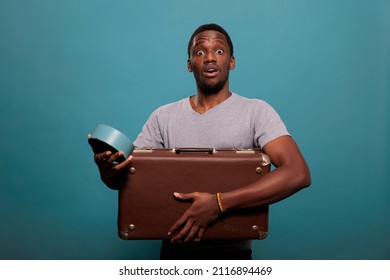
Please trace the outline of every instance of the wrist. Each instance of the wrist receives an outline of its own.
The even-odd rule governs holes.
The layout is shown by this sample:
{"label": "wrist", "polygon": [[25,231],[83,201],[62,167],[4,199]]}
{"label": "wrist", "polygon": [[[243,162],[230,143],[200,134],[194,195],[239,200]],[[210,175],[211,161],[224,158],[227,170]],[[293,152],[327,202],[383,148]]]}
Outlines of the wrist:
{"label": "wrist", "polygon": [[118,174],[114,176],[105,176],[101,174],[100,173],[100,177],[103,182],[110,188],[116,190],[118,190],[122,180],[121,181],[121,176]]}

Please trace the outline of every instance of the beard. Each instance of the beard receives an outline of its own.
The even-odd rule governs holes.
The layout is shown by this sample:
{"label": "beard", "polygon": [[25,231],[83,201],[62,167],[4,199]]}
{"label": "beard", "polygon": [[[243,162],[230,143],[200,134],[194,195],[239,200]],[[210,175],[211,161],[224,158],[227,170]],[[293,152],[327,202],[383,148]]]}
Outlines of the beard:
{"label": "beard", "polygon": [[228,74],[224,79],[222,79],[216,83],[211,85],[206,83],[204,80],[200,79],[195,79],[197,80],[197,84],[199,88],[204,94],[209,95],[217,94],[219,92],[223,89],[228,79]]}
{"label": "beard", "polygon": [[211,95],[216,94],[220,91],[222,90],[226,83],[226,80],[222,80],[213,85],[210,85],[203,82],[199,83],[199,87],[201,91],[207,95]]}

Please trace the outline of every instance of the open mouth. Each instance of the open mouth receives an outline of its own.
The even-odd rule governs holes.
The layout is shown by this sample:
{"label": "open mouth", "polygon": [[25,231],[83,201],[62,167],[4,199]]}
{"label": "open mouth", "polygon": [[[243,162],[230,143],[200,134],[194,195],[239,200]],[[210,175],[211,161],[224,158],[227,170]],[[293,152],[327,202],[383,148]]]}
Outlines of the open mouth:
{"label": "open mouth", "polygon": [[203,70],[204,74],[208,76],[214,76],[219,72],[219,68],[215,65],[210,65],[206,66]]}

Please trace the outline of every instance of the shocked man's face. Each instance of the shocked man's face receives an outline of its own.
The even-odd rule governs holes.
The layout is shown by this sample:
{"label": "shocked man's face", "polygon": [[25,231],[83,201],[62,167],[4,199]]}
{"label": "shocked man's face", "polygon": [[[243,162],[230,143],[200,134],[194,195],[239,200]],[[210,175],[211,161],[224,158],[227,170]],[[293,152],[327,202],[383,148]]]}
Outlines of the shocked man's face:
{"label": "shocked man's face", "polygon": [[187,66],[189,71],[194,73],[194,76],[197,84],[198,90],[205,94],[215,94],[228,87],[229,71],[234,69],[235,63],[234,57],[230,53],[231,51],[224,35],[218,31],[208,30],[200,33],[195,36],[190,50],[190,55]]}

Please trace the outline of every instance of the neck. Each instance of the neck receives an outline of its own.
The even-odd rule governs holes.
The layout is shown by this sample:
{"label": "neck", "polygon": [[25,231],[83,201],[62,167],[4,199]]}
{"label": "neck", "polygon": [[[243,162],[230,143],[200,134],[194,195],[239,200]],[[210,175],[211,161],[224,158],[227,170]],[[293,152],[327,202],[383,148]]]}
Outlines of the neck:
{"label": "neck", "polygon": [[225,90],[219,92],[215,94],[205,94],[201,92],[197,92],[199,93],[195,96],[192,96],[190,99],[191,105],[194,111],[198,112],[198,113],[202,114],[206,112],[227,99],[232,95],[230,91],[229,90]]}

